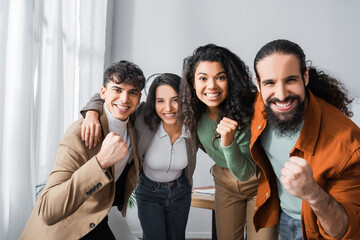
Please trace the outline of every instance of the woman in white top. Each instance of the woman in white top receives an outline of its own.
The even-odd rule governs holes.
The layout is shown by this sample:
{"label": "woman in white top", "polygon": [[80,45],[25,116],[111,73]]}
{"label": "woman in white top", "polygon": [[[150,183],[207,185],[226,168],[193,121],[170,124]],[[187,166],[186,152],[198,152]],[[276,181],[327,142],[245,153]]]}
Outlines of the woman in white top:
{"label": "woman in white top", "polygon": [[[194,171],[196,154],[195,144],[184,130],[178,119],[178,95],[179,91],[180,77],[174,74],[166,73],[157,75],[150,87],[146,103],[141,103],[136,112],[135,128],[137,133],[137,151],[143,167],[139,177],[138,185],[135,190],[138,209],[138,215],[143,231],[143,239],[147,240],[170,239],[185,239],[185,232],[191,201],[191,197],[192,175]],[[94,106],[92,110],[101,111],[101,105]],[[98,99],[93,98],[92,101],[97,105]]]}

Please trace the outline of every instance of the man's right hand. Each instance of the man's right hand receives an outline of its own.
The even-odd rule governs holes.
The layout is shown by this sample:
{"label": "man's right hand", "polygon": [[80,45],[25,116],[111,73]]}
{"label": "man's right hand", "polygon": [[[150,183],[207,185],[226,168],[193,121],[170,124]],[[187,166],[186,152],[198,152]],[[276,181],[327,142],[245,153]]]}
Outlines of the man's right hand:
{"label": "man's right hand", "polygon": [[83,141],[85,141],[85,146],[91,149],[92,147],[96,147],[97,143],[100,142],[101,132],[101,126],[98,118],[99,114],[97,111],[86,111],[86,116],[82,124],[81,131],[82,142]]}
{"label": "man's right hand", "polygon": [[106,169],[106,170],[111,166],[120,161],[126,156],[128,152],[128,148],[126,142],[125,143],[121,136],[113,132],[110,132],[105,138],[102,144],[101,148],[99,152],[96,156],[99,163],[102,169]]}

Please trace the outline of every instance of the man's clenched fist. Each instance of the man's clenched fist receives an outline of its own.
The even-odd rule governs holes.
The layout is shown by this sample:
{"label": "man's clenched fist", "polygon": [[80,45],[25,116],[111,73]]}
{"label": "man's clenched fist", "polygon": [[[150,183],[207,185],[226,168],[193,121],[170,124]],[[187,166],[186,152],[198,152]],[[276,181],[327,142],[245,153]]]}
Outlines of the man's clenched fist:
{"label": "man's clenched fist", "polygon": [[111,166],[120,161],[126,156],[128,152],[128,148],[126,142],[125,143],[121,136],[113,132],[110,132],[105,138],[102,144],[101,148],[99,152],[96,156],[99,163],[102,169],[107,169]]}

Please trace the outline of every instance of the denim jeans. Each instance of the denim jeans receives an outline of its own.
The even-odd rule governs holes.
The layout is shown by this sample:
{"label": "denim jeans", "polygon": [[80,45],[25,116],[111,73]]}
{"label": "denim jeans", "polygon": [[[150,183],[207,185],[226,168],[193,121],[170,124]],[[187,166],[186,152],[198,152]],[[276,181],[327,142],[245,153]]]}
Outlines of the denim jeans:
{"label": "denim jeans", "polygon": [[191,201],[191,188],[184,173],[177,179],[172,182],[155,182],[146,177],[142,171],[139,177],[138,185],[135,190],[135,194],[138,208],[138,215],[143,231],[143,240],[185,240],[185,230],[189,213]]}
{"label": "denim jeans", "polygon": [[280,234],[280,239],[283,240],[301,240],[303,239],[302,232],[301,220],[295,219],[286,214],[285,212],[281,211],[280,216],[279,230]]}

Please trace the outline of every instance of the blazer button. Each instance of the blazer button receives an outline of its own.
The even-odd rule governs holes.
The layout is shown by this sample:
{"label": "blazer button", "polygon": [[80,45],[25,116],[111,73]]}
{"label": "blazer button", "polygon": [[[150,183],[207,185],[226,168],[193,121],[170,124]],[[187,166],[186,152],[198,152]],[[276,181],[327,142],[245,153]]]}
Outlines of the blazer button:
{"label": "blazer button", "polygon": [[269,197],[269,193],[266,193],[266,197]]}
{"label": "blazer button", "polygon": [[90,223],[89,227],[90,225],[90,228],[94,228],[95,226],[95,224],[94,223]]}
{"label": "blazer button", "polygon": [[262,130],[260,129],[262,128],[259,124],[258,129],[258,130]]}

